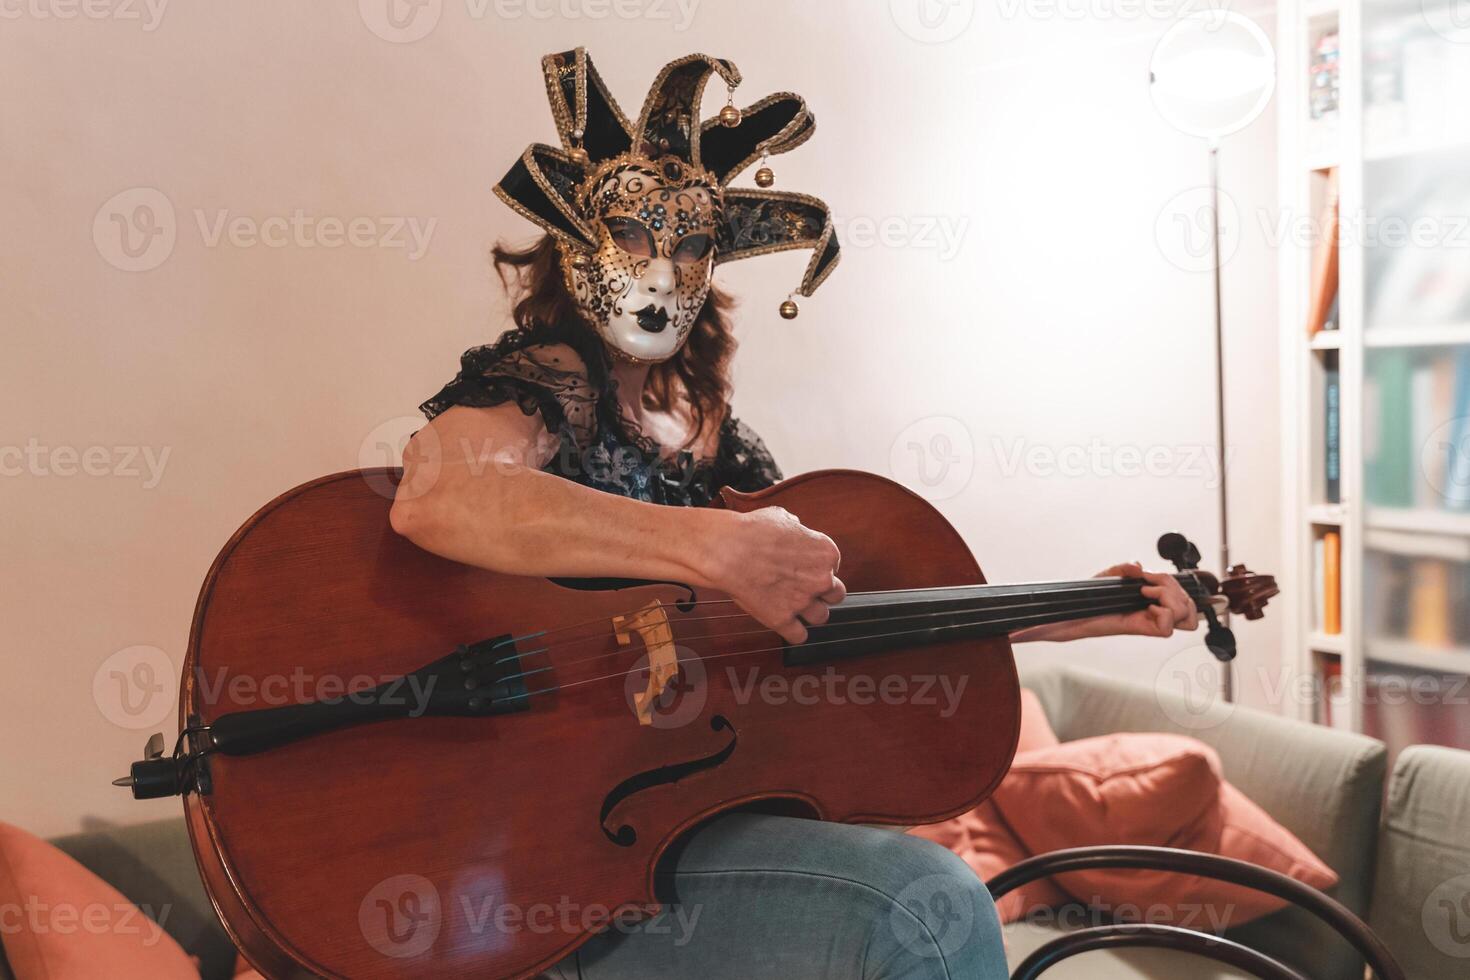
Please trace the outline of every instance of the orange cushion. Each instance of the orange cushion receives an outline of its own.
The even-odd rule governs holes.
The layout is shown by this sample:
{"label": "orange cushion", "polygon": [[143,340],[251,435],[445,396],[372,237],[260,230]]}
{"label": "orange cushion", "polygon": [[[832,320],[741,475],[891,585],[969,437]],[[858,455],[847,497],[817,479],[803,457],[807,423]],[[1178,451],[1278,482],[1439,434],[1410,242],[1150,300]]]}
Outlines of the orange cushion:
{"label": "orange cushion", "polygon": [[199,980],[198,969],[177,942],[120,893],[63,852],[19,828],[0,822],[0,938],[16,980],[91,980],[102,975],[115,980]]}
{"label": "orange cushion", "polygon": [[1019,754],[994,797],[1002,813],[1011,821],[1032,854],[1064,847],[1095,843],[1159,844],[1173,839],[1181,830],[1197,821],[1218,798],[1220,779],[1216,755],[1200,742],[1182,736],[1116,734],[1080,740]]}
{"label": "orange cushion", "polygon": [[1029,689],[1022,688],[1021,693],[1021,718],[1019,742],[1017,749],[1018,753],[1056,746],[1060,743],[1052,728],[1036,694]]}
{"label": "orange cushion", "polygon": [[[1106,844],[1162,845],[1231,856],[1278,871],[1321,889],[1335,886],[1338,876],[1293,835],[1221,777],[1218,757],[1212,748],[1192,738],[1166,734],[1117,734],[1076,741],[1019,755],[994,798],[996,812],[1011,827],[1027,853],[1038,854],[1062,848]],[[1056,883],[1075,899],[1127,916],[1195,914],[1193,921],[1173,924],[1207,928],[1233,927],[1286,906],[1284,900],[1240,887],[1191,876],[1158,872],[1104,870],[1071,873],[1057,877]]]}

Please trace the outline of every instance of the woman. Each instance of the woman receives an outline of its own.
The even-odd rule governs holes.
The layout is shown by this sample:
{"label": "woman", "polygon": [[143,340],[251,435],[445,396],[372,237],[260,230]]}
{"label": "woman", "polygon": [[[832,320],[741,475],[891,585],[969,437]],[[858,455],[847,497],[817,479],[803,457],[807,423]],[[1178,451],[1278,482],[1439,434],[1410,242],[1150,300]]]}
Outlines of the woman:
{"label": "woman", "polygon": [[[743,513],[705,507],[723,485],[750,492],[782,478],[762,441],[730,415],[728,369],[734,346],[724,295],[710,283],[714,263],[789,246],[815,249],[800,292],[807,296],[832,269],[838,252],[824,205],[806,196],[729,189],[728,181],[757,155],[788,149],[811,135],[811,119],[800,99],[786,95],[720,114],[723,127],[698,125],[698,92],[711,72],[738,83],[734,65],[698,55],[676,61],[661,72],[636,126],[628,125],[581,49],[543,60],[553,109],[567,152],[532,146],[496,190],[549,234],[527,250],[495,249],[496,265],[516,295],[513,329],[496,344],[466,352],[458,376],[422,406],[431,423],[411,441],[392,518],[393,528],[432,553],[497,571],[532,576],[618,577],[682,582],[727,593],[753,617],[795,645],[845,596],[837,546],[777,506]],[[996,914],[984,886],[961,860],[932,843],[886,830],[744,813],[720,817],[693,833],[662,872],[678,903],[632,933],[607,932],[556,967],[563,978],[678,977],[1003,978],[1006,968]],[[1172,578],[1125,564],[1102,573],[1145,576],[1157,605],[1143,611],[1026,630],[1014,638],[1055,640],[1124,633],[1164,636],[1195,623],[1195,608]]]}

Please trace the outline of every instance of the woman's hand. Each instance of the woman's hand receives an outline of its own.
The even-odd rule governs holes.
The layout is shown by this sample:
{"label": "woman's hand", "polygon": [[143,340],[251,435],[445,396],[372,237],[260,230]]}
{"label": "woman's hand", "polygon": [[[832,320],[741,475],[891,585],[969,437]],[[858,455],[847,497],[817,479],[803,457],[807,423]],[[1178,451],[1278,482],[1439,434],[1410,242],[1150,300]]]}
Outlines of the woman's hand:
{"label": "woman's hand", "polygon": [[767,507],[734,516],[735,520],[722,522],[722,531],[712,539],[707,584],[726,593],[761,624],[776,631],[789,644],[800,644],[807,639],[807,626],[826,623],[830,606],[843,600],[847,590],[836,574],[840,561],[839,549],[828,536],[804,527],[796,517],[781,507]]}
{"label": "woman's hand", "polygon": [[1151,583],[1142,587],[1141,591],[1144,596],[1154,600],[1157,604],[1135,612],[1099,617],[1092,621],[1108,631],[1089,635],[1138,635],[1160,637],[1169,637],[1175,629],[1194,630],[1198,623],[1198,609],[1172,574],[1144,571],[1138,562],[1113,565],[1094,577],[1110,577],[1141,578]]}
{"label": "woman's hand", "polygon": [[1171,574],[1145,571],[1137,561],[1112,566],[1098,573],[1096,577],[1119,577],[1143,579],[1150,583],[1142,586],[1141,593],[1157,603],[1141,610],[1029,628],[1012,634],[1012,640],[1019,642],[1034,640],[1062,641],[1090,637],[1117,635],[1133,635],[1169,637],[1175,629],[1194,630],[1198,624],[1198,609]]}

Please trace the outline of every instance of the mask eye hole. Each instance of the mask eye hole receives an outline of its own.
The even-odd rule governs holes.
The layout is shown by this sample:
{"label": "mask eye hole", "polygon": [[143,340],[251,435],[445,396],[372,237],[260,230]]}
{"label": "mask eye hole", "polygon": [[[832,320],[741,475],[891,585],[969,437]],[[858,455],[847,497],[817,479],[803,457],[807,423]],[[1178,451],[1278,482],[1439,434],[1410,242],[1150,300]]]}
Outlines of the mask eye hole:
{"label": "mask eye hole", "polygon": [[637,221],[629,218],[613,217],[603,221],[613,242],[617,247],[631,255],[642,258],[652,258],[656,253],[653,237],[647,228]]}
{"label": "mask eye hole", "polygon": [[698,262],[707,257],[713,248],[713,238],[707,233],[695,233],[686,236],[678,243],[672,256],[675,262],[684,263]]}

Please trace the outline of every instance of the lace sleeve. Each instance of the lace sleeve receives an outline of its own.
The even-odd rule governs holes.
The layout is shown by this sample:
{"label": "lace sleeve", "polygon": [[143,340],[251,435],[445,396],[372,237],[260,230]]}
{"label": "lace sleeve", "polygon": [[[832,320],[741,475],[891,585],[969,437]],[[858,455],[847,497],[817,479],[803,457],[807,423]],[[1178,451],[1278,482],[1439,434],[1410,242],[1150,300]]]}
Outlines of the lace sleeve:
{"label": "lace sleeve", "polygon": [[715,464],[715,486],[727,486],[740,492],[751,492],[766,488],[783,479],[782,471],[761,438],[751,428],[730,416],[723,425]]}
{"label": "lace sleeve", "polygon": [[556,343],[527,343],[513,332],[497,344],[473,348],[462,355],[460,371],[453,380],[419,407],[429,420],[454,406],[491,407],[514,401],[526,415],[540,414],[544,425],[551,434],[570,436],[579,448],[587,446],[596,425],[597,395],[580,355],[567,345]]}

